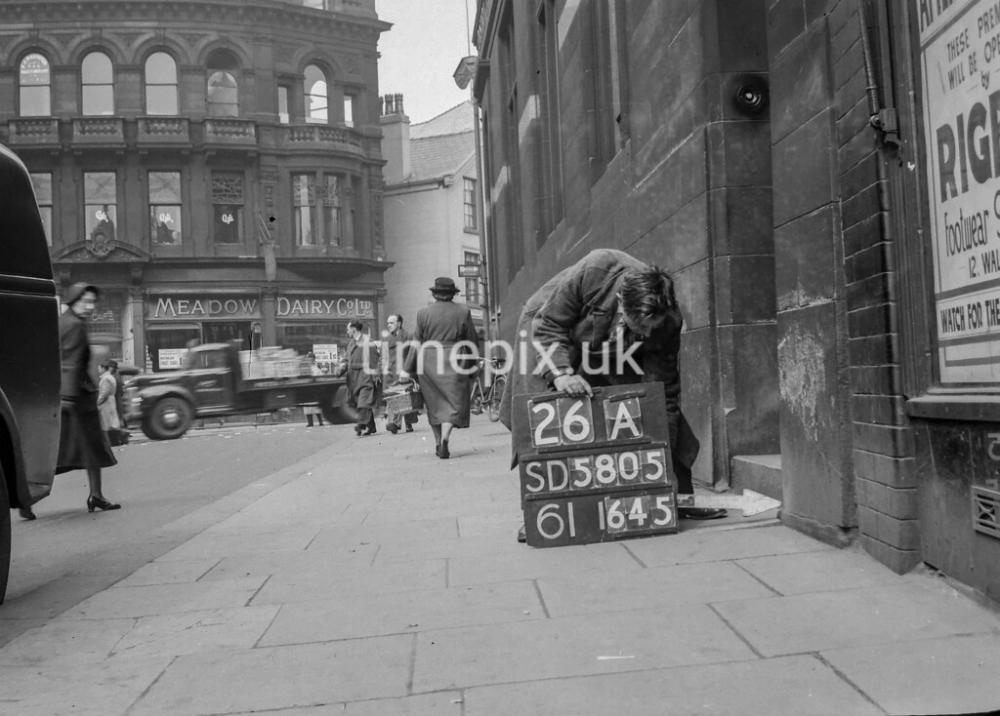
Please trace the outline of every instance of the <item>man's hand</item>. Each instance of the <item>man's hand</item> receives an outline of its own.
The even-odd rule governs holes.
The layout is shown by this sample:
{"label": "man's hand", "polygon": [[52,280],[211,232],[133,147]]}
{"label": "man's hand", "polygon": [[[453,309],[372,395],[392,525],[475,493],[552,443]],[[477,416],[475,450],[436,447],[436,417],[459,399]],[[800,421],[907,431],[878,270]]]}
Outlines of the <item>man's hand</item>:
{"label": "man's hand", "polygon": [[560,392],[573,396],[581,396],[583,395],[592,396],[593,392],[591,387],[587,380],[578,375],[562,375],[555,378],[553,385],[556,391]]}

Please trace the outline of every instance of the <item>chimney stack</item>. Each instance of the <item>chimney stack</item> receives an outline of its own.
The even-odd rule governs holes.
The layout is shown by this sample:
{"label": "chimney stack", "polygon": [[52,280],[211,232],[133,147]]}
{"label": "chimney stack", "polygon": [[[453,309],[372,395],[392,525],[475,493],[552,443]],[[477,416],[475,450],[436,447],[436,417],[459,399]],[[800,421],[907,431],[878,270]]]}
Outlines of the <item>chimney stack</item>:
{"label": "chimney stack", "polygon": [[383,169],[384,180],[389,185],[401,183],[411,175],[410,154],[410,122],[404,111],[403,94],[387,94],[380,98],[380,116],[379,121],[382,131],[382,154],[387,163]]}

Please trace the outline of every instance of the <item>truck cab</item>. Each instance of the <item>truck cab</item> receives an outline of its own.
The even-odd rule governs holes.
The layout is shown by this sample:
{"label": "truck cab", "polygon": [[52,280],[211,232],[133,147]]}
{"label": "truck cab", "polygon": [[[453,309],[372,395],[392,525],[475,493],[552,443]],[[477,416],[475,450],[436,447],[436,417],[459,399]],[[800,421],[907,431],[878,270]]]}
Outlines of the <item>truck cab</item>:
{"label": "truck cab", "polygon": [[59,307],[48,250],[48,244],[29,175],[23,163],[11,152],[0,144],[0,214],[4,231],[0,236],[0,360],[0,604],[4,599],[10,567],[11,539],[10,507],[28,508],[51,491],[58,450],[60,427],[60,382]]}

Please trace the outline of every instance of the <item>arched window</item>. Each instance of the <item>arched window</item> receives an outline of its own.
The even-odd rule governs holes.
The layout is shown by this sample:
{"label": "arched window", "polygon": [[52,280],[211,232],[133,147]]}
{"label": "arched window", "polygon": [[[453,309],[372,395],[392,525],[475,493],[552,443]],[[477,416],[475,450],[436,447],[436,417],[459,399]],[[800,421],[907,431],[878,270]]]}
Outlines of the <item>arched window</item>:
{"label": "arched window", "polygon": [[317,65],[310,65],[305,69],[304,82],[305,110],[306,121],[310,123],[328,123],[328,88],[326,75]]}
{"label": "arched window", "polygon": [[115,110],[113,68],[110,58],[102,52],[91,52],[83,60],[81,68],[82,82],[82,114],[87,115],[113,115]]}
{"label": "arched window", "polygon": [[19,68],[19,115],[24,117],[35,116],[49,116],[51,112],[51,87],[50,66],[48,60],[42,55],[38,53],[32,53],[27,55],[21,60]]}
{"label": "arched window", "polygon": [[237,82],[238,63],[235,57],[226,50],[216,50],[209,57],[207,64],[208,73],[207,86],[207,112],[209,116],[220,117],[235,117],[239,115],[238,80]]}
{"label": "arched window", "polygon": [[163,51],[157,51],[149,55],[145,63],[145,82],[146,114],[151,115],[179,115],[177,73],[176,64],[172,56]]}

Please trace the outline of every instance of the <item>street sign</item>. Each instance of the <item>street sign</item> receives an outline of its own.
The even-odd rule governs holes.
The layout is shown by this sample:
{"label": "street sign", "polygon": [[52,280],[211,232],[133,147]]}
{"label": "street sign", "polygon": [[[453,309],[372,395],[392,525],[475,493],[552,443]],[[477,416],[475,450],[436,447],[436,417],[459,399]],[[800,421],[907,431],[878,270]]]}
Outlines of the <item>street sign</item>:
{"label": "street sign", "polygon": [[481,268],[480,264],[460,264],[458,267],[458,275],[462,278],[477,278],[481,276]]}
{"label": "street sign", "polygon": [[530,546],[549,547],[596,542],[677,531],[676,486],[669,444],[669,430],[662,383],[646,383],[595,389],[593,397],[578,397],[555,393],[514,396],[512,437],[516,444],[527,541]]}

